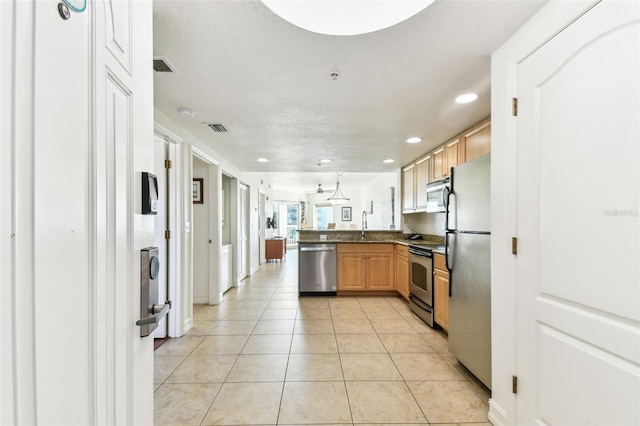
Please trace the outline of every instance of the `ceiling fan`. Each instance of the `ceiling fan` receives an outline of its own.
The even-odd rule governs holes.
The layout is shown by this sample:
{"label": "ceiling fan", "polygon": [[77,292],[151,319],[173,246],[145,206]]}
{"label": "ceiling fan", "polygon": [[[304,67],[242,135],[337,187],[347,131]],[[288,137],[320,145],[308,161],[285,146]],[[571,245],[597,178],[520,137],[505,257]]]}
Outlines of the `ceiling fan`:
{"label": "ceiling fan", "polygon": [[323,188],[321,183],[319,183],[317,188],[315,190],[305,191],[305,193],[310,194],[320,194],[331,193],[333,192],[335,188],[330,188],[332,189],[327,188]]}

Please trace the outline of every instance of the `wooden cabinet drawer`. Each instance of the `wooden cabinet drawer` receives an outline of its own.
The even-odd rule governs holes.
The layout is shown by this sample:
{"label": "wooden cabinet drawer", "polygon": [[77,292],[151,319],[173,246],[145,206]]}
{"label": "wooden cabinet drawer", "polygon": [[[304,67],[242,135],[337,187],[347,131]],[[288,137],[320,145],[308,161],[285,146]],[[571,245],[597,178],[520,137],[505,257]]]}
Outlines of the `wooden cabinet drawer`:
{"label": "wooden cabinet drawer", "polygon": [[362,243],[364,244],[354,243],[339,243],[337,249],[338,253],[388,253],[392,254],[394,251],[394,244],[390,243],[384,243],[380,244],[374,243],[370,244]]}
{"label": "wooden cabinet drawer", "polygon": [[403,256],[408,257],[408,246],[403,245],[399,244],[396,244],[395,247],[395,251],[396,255],[400,255]]}
{"label": "wooden cabinet drawer", "polygon": [[434,267],[435,269],[439,269],[443,271],[448,272],[448,270],[446,267],[445,259],[444,255],[436,253],[434,253]]}

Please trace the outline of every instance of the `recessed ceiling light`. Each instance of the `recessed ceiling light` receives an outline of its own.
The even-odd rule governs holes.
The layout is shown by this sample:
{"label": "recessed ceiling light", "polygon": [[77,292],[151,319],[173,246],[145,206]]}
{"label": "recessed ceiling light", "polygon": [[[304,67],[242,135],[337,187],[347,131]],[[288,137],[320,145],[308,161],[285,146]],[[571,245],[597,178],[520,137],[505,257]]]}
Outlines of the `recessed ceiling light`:
{"label": "recessed ceiling light", "polygon": [[406,140],[407,143],[418,143],[422,141],[422,138],[418,137],[411,137]]}
{"label": "recessed ceiling light", "polygon": [[257,161],[260,162],[264,163],[269,162],[269,160],[265,158],[258,158]]}
{"label": "recessed ceiling light", "polygon": [[333,161],[330,159],[322,159],[321,158],[320,163],[330,163]]}
{"label": "recessed ceiling light", "polygon": [[457,97],[455,100],[458,103],[462,104],[469,103],[475,101],[478,97],[478,95],[474,93],[467,93]]}
{"label": "recessed ceiling light", "polygon": [[392,163],[395,161],[392,159],[386,159],[382,161],[382,162],[386,164]]}

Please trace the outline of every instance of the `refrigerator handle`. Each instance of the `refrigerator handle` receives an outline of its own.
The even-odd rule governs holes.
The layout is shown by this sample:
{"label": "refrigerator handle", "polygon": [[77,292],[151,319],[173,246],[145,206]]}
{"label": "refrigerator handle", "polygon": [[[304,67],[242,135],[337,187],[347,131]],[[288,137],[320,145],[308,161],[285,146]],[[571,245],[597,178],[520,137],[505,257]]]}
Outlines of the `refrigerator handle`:
{"label": "refrigerator handle", "polygon": [[443,187],[442,196],[442,201],[445,208],[445,223],[444,227],[446,232],[449,228],[448,220],[449,216],[449,200],[450,190],[448,186]]}
{"label": "refrigerator handle", "polygon": [[451,276],[454,274],[452,273],[453,269],[452,266],[449,261],[450,250],[449,246],[450,240],[450,235],[454,233],[448,230],[445,234],[445,265],[450,274],[449,283],[449,297],[453,296],[452,295],[452,281]]}
{"label": "refrigerator handle", "polygon": [[[445,232],[455,231],[450,226],[450,214],[452,213],[450,208],[451,202],[451,197],[454,196],[455,198],[455,192],[447,187],[443,190],[443,194],[445,209]],[[446,196],[444,193],[446,190]]]}

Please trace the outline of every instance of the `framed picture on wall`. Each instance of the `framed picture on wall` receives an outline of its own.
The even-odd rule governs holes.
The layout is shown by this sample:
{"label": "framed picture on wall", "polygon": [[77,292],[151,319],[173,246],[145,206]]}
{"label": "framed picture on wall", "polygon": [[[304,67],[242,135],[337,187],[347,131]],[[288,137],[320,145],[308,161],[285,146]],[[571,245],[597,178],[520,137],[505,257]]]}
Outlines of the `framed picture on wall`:
{"label": "framed picture on wall", "polygon": [[352,208],[350,207],[342,207],[342,221],[351,221],[352,219]]}
{"label": "framed picture on wall", "polygon": [[203,178],[193,178],[192,190],[192,194],[193,204],[203,204]]}

